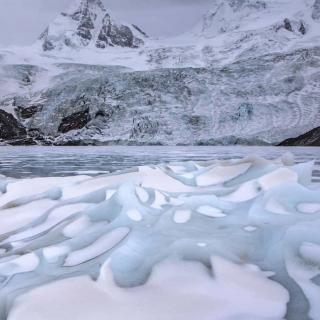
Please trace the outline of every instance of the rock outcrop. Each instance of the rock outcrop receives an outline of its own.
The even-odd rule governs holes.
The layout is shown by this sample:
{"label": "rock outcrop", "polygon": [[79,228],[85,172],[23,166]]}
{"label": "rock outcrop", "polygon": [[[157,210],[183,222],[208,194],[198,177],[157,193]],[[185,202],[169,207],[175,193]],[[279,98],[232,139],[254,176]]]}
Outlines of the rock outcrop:
{"label": "rock outcrop", "polygon": [[288,139],[279,144],[281,146],[320,146],[320,127],[318,127],[304,134],[297,137]]}
{"label": "rock outcrop", "polygon": [[86,109],[86,110],[72,114],[62,119],[58,129],[58,132],[62,133],[66,133],[73,130],[81,129],[91,120],[89,112],[89,109]]}
{"label": "rock outcrop", "polygon": [[25,128],[18,121],[12,114],[8,113],[3,110],[0,109],[0,141],[4,141],[9,143],[10,144],[24,144],[25,142],[27,137],[27,133]]}
{"label": "rock outcrop", "polygon": [[66,47],[73,48],[94,47],[104,49],[111,46],[115,46],[133,48],[137,48],[143,45],[146,34],[139,28],[135,26],[119,22],[113,19],[100,0],[80,0],[73,5],[68,12],[64,12],[40,35],[40,40],[44,51],[60,50]]}

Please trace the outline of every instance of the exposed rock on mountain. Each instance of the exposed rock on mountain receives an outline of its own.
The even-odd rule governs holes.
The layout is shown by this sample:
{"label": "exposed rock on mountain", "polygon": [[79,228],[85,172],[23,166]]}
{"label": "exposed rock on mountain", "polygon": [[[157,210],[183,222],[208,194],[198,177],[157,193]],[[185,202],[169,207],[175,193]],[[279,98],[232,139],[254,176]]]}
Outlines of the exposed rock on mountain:
{"label": "exposed rock on mountain", "polygon": [[67,13],[62,13],[44,32],[40,37],[40,40],[44,51],[50,51],[56,49],[62,49],[66,47],[74,48],[89,47],[105,48],[109,46],[116,46],[133,48],[137,48],[144,44],[145,33],[135,26],[120,23],[111,18],[111,15],[108,13],[100,0],[82,0],[71,7]]}
{"label": "exposed rock on mountain", "polygon": [[26,141],[24,141],[27,137],[27,133],[25,129],[16,119],[13,115],[6,112],[0,109],[0,140],[4,140],[9,142],[13,144],[21,142],[22,143]]}
{"label": "exposed rock on mountain", "polygon": [[59,124],[58,132],[65,133],[66,133],[73,130],[82,129],[91,119],[89,113],[89,108],[84,111],[75,113],[62,119],[60,126]]}
{"label": "exposed rock on mountain", "polygon": [[24,107],[26,108],[20,107],[16,107],[15,110],[16,113],[20,119],[27,119],[31,118],[38,112],[42,110],[43,106],[42,105],[36,106],[38,105],[32,105],[34,106]]}
{"label": "exposed rock on mountain", "polygon": [[281,146],[320,146],[320,127],[318,127],[306,133],[297,137],[288,139],[279,144]]}

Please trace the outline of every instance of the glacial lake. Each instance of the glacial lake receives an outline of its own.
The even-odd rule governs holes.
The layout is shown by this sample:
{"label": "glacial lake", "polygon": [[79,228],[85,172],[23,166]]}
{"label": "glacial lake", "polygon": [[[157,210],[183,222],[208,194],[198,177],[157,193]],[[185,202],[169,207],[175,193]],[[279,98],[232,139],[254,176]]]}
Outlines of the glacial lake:
{"label": "glacial lake", "polygon": [[113,172],[138,166],[170,162],[193,161],[203,161],[215,159],[236,159],[255,154],[270,159],[274,159],[283,155],[289,152],[293,154],[296,162],[299,163],[314,160],[316,161],[313,180],[320,183],[320,148],[314,147],[247,147],[241,146],[219,147],[130,147],[125,146],[99,147],[33,147],[0,147],[0,174],[16,178],[80,175],[84,174],[92,176],[109,172]]}

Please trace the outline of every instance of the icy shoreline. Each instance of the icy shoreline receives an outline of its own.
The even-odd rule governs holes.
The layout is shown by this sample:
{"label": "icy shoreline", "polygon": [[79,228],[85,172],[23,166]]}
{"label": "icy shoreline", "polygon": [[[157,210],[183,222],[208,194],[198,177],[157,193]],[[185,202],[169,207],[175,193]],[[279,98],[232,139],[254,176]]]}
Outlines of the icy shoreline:
{"label": "icy shoreline", "polygon": [[313,162],[294,165],[293,159],[287,156],[273,161],[251,156],[240,160],[177,163],[163,165],[145,166],[108,175],[21,179],[0,177],[0,302],[0,319],[89,319],[127,319],[211,319],[320,319],[320,309],[318,304],[320,277],[320,188],[311,182]]}

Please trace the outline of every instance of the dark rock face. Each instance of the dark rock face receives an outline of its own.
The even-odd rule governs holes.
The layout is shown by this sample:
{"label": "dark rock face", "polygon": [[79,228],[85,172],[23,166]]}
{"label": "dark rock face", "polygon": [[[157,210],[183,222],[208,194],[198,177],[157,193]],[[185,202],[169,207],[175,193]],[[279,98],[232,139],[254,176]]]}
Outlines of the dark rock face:
{"label": "dark rock face", "polygon": [[91,30],[93,30],[95,27],[90,14],[88,1],[87,3],[84,4],[84,7],[81,13],[80,22],[77,29],[77,35],[86,40],[90,40],[89,41],[92,39],[92,35]]}
{"label": "dark rock face", "polygon": [[133,48],[137,48],[144,44],[143,38],[147,36],[139,27],[121,24],[111,18],[100,0],[81,0],[78,7],[74,12],[65,13],[61,13],[61,17],[57,20],[44,31],[40,37],[42,41],[42,47],[44,51],[50,51],[56,49],[61,49],[65,46],[74,48],[85,47],[92,43],[98,48],[104,49],[109,46],[116,46]]}
{"label": "dark rock face", "polygon": [[303,22],[302,21],[300,25],[299,32],[303,35],[307,34],[306,33],[306,28]]}
{"label": "dark rock face", "polygon": [[279,144],[281,146],[320,146],[320,127],[318,127],[302,135],[295,138],[288,139],[284,141]]}
{"label": "dark rock face", "polygon": [[288,31],[293,32],[293,30],[290,20],[286,18],[284,21],[284,28]]}
{"label": "dark rock face", "polygon": [[312,18],[315,20],[320,20],[320,0],[315,0],[315,2],[313,6]]}
{"label": "dark rock face", "polygon": [[91,119],[89,112],[89,108],[84,111],[78,112],[64,118],[63,118],[61,123],[58,129],[58,132],[62,133],[66,133],[73,130],[82,129]]}
{"label": "dark rock face", "polygon": [[42,106],[32,105],[34,106],[25,107],[21,107],[19,106],[15,108],[15,111],[18,116],[22,119],[27,119],[31,118],[38,112],[42,111],[43,106]]}
{"label": "dark rock face", "polygon": [[141,31],[141,27],[140,29],[137,25],[133,24],[132,26],[139,32],[144,36],[147,37],[149,36],[142,30]]}
{"label": "dark rock face", "polygon": [[55,47],[53,43],[48,39],[49,29],[50,28],[46,28],[46,30],[40,35],[39,39],[44,41],[43,42],[42,47],[43,51],[50,51],[54,49]]}
{"label": "dark rock face", "polygon": [[[139,46],[142,42],[142,40],[134,37],[134,34],[128,26],[121,25],[117,25],[113,23],[109,14],[106,14],[103,21],[103,25],[99,34],[98,39],[96,43],[96,48],[104,48],[108,46],[117,46],[135,48]],[[142,33],[141,31],[138,32]]]}
{"label": "dark rock face", "polygon": [[26,129],[21,125],[13,115],[8,113],[3,110],[0,109],[0,140],[12,141],[13,140],[21,140],[26,139],[27,135]]}

